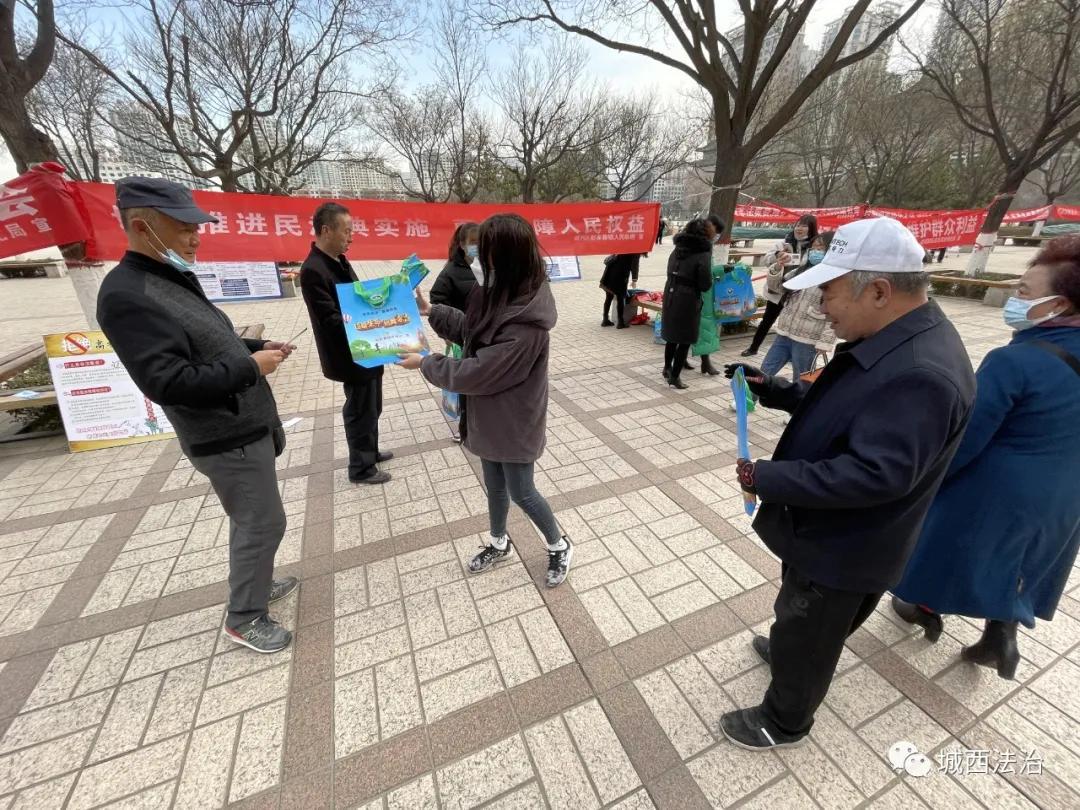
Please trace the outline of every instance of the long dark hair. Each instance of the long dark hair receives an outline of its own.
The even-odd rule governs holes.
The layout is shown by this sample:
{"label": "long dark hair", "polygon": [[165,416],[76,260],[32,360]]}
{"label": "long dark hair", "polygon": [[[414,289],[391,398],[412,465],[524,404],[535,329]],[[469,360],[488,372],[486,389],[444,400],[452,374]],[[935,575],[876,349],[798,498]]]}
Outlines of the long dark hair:
{"label": "long dark hair", "polygon": [[[802,225],[806,225],[808,230],[807,245],[812,244],[813,240],[817,238],[819,231],[818,221],[815,215],[809,214],[803,214],[797,221],[795,227]],[[789,241],[797,247],[800,247],[797,240],[794,235],[794,226],[791,232]]]}
{"label": "long dark hair", "polygon": [[479,256],[484,277],[484,309],[485,313],[498,304],[512,301],[524,294],[534,293],[547,279],[546,267],[534,229],[528,221],[516,214],[496,214],[486,219],[479,227]]}
{"label": "long dark hair", "polygon": [[454,232],[449,245],[448,256],[448,260],[453,261],[458,261],[468,264],[462,244],[468,237],[471,232],[479,229],[479,225],[474,222],[463,222],[458,225]]}

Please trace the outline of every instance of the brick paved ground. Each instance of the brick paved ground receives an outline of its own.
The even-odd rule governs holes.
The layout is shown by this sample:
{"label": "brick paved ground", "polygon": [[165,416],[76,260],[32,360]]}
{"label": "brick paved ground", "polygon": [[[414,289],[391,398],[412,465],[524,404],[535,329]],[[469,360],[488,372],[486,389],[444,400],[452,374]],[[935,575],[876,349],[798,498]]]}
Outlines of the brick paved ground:
{"label": "brick paved ground", "polygon": [[[417,374],[389,371],[382,431],[395,479],[382,489],[355,489],[346,481],[340,389],[322,379],[310,340],[273,380],[282,414],[303,416],[278,467],[290,526],[278,558],[281,572],[300,575],[303,588],[274,612],[297,636],[290,652],[263,658],[220,638],[227,560],[227,522],[206,484],[170,441],[73,456],[56,439],[0,446],[0,809],[57,807],[438,808],[867,807],[1077,807],[1080,801],[1080,578],[1075,572],[1057,618],[1021,638],[1022,663],[1015,683],[957,660],[958,649],[979,636],[978,624],[950,617],[940,643],[932,646],[882,608],[853,636],[807,747],[781,753],[749,754],[723,742],[716,723],[723,710],[758,702],[768,675],[749,648],[750,633],[768,628],[780,567],[753,535],[730,478],[736,437],[723,382],[689,374],[690,391],[663,387],[650,329],[599,329],[598,259],[589,259],[584,282],[556,285],[561,320],[554,334],[548,452],[538,482],[579,547],[568,584],[552,592],[539,587],[545,562],[540,539],[515,509],[511,529],[524,556],[480,577],[466,576],[464,563],[482,541],[487,521],[477,462],[451,443],[433,396]],[[83,325],[68,281],[0,282],[5,307],[0,338],[19,345],[46,331]],[[1017,753],[1012,772],[897,777],[884,755],[900,739],[929,754],[971,748]],[[945,300],[975,360],[1008,337],[997,309]],[[307,323],[299,301],[229,307],[237,323],[266,322],[270,336],[288,337]],[[753,451],[767,455],[783,429],[778,415],[753,415]],[[659,287],[666,249],[645,263],[644,284]],[[719,360],[732,359],[746,340],[725,341]],[[1024,758],[1033,749],[1043,761],[1041,775]]]}

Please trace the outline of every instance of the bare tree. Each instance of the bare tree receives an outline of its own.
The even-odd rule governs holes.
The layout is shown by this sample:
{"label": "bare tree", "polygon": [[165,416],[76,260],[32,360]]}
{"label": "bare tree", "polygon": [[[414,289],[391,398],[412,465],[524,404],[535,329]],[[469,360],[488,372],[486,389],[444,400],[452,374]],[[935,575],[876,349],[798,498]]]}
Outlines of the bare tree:
{"label": "bare tree", "polygon": [[967,269],[969,276],[984,271],[1001,223],[1025,177],[1043,166],[1080,134],[1080,81],[1074,61],[1080,54],[1080,0],[1026,0],[1022,4],[1013,0],[941,0],[941,33],[935,47],[924,58],[914,54],[939,97],[950,104],[966,127],[994,143],[1002,168],[1002,180],[991,203]]}
{"label": "bare tree", "polygon": [[817,90],[797,117],[785,141],[798,160],[809,191],[816,206],[825,206],[846,181],[850,167],[852,142],[858,126],[855,95],[850,89],[854,84],[850,77],[860,69],[854,68],[844,75],[831,77]]}
{"label": "bare tree", "polygon": [[635,98],[618,100],[610,107],[610,136],[602,139],[600,149],[603,175],[606,182],[602,198],[612,200],[639,200],[650,194],[658,181],[687,166],[695,147],[699,145],[700,133],[692,120],[688,120],[679,112],[661,107],[655,94],[645,94]]}
{"label": "bare tree", "polygon": [[[792,89],[768,100],[770,88],[779,76],[789,50],[801,49],[807,21],[819,3],[814,0],[739,0],[743,24],[740,32],[724,32],[714,0],[649,0],[632,8],[602,0],[486,0],[482,15],[496,28],[522,23],[545,23],[619,51],[641,55],[686,74],[709,94],[713,108],[714,139],[720,155],[713,166],[711,211],[730,221],[751,160],[789,124],[810,95],[830,76],[866,58],[895,34],[922,5],[925,0],[907,0],[898,19],[881,24],[880,32],[864,47],[845,52],[854,30],[863,20],[873,0],[856,0],[843,17],[834,40],[826,45],[813,66],[792,84]],[[665,34],[655,35],[658,27],[676,42],[682,56],[649,44],[663,39]],[[636,23],[636,37],[628,30]]]}
{"label": "bare tree", "polygon": [[395,90],[369,102],[365,125],[378,140],[400,161],[404,161],[410,170],[407,177],[394,170],[389,176],[398,181],[409,197],[427,202],[446,202],[451,194],[451,182],[454,162],[449,150],[450,143],[447,134],[447,122],[453,114],[453,101],[439,84],[421,87],[412,97]]}
{"label": "bare tree", "polygon": [[542,55],[527,51],[518,56],[508,70],[492,79],[491,88],[495,104],[504,116],[506,131],[494,150],[497,159],[507,173],[515,179],[523,202],[534,203],[545,174],[553,173],[561,162],[573,159],[579,168],[584,167],[595,174],[600,171],[599,160],[591,163],[582,160],[581,155],[595,149],[607,133],[595,125],[606,105],[600,95],[579,80],[587,60],[583,49],[565,42],[555,42],[544,48]]}
{"label": "bare tree", "polygon": [[0,133],[20,173],[26,171],[31,164],[58,159],[57,149],[48,135],[36,127],[29,113],[27,102],[28,96],[45,75],[54,56],[56,37],[54,0],[35,0],[28,2],[27,9],[34,17],[34,33],[24,48],[16,24],[16,0],[0,0]]}
{"label": "bare tree", "polygon": [[58,149],[59,158],[71,176],[77,179],[101,182],[101,161],[115,146],[115,138],[102,114],[116,103],[111,81],[93,66],[83,53],[61,45],[56,51],[51,67],[26,100],[33,123],[49,136]]}
{"label": "bare tree", "polygon": [[955,190],[954,207],[969,209],[985,205],[1001,182],[1002,166],[992,142],[969,129],[953,115],[950,107],[948,111],[952,120],[947,128],[939,135],[939,139],[946,139],[951,169],[951,184]]}
{"label": "bare tree", "polygon": [[483,49],[475,47],[471,41],[474,30],[464,4],[455,0],[448,0],[444,5],[437,20],[434,35],[435,52],[434,65],[439,82],[448,94],[451,110],[451,117],[444,122],[450,191],[459,202],[471,202],[480,190],[491,146],[491,124],[478,103],[488,65]]}
{"label": "bare tree", "polygon": [[852,131],[850,146],[853,185],[860,202],[896,205],[902,205],[913,196],[914,186],[925,181],[926,165],[934,147],[934,134],[940,126],[940,111],[930,98],[904,86],[903,78],[896,75],[872,78],[854,74],[852,78],[852,110],[857,122]]}
{"label": "bare tree", "polygon": [[1080,181],[1080,143],[1073,141],[1028,178],[1043,194],[1046,205],[1051,205],[1074,189]]}
{"label": "bare tree", "polygon": [[351,60],[381,55],[383,46],[402,30],[397,0],[261,0],[257,3],[221,2],[217,0],[133,0],[134,21],[121,53],[100,49],[88,38],[60,34],[63,41],[84,54],[130,99],[134,113],[126,116],[123,137],[140,146],[144,154],[164,153],[175,156],[191,176],[219,184],[223,190],[287,191],[289,179],[320,156],[320,145],[332,143],[331,131],[347,125],[355,101],[384,87],[377,77],[374,89],[346,71]]}

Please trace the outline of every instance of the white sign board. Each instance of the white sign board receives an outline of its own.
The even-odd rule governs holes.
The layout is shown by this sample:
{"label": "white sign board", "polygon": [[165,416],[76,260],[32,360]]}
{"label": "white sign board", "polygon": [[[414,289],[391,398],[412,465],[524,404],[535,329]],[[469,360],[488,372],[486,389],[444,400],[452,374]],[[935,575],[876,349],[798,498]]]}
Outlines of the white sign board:
{"label": "white sign board", "polygon": [[207,298],[215,302],[274,299],[283,297],[280,278],[275,262],[199,262],[194,271]]}
{"label": "white sign board", "polygon": [[174,437],[173,429],[161,408],[144,397],[126,371],[103,333],[94,331],[46,335],[44,340],[55,391],[70,449],[74,452],[124,445]]}
{"label": "white sign board", "polygon": [[580,280],[581,276],[580,262],[577,256],[567,256],[563,257],[547,257],[547,269],[549,280],[553,282],[573,279]]}

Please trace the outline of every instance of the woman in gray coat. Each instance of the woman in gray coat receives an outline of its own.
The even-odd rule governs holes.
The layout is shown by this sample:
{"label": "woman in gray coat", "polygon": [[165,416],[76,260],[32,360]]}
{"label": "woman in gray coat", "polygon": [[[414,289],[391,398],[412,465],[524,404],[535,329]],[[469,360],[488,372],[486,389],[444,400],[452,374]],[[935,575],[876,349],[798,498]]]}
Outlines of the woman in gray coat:
{"label": "woman in gray coat", "polygon": [[481,459],[489,506],[491,540],[472,560],[468,570],[477,574],[509,556],[514,547],[505,529],[511,499],[525,512],[545,537],[548,551],[547,587],[556,587],[566,578],[574,548],[560,528],[548,503],[534,486],[534,465],[545,449],[548,394],[549,333],[557,321],[557,313],[535,232],[526,220],[515,214],[497,214],[482,222],[479,233],[479,257],[485,281],[469,295],[465,313],[444,305],[429,305],[417,290],[418,307],[439,336],[462,346],[462,357],[406,355],[399,362],[404,368],[418,369],[432,385],[461,395],[461,436],[463,446]]}

